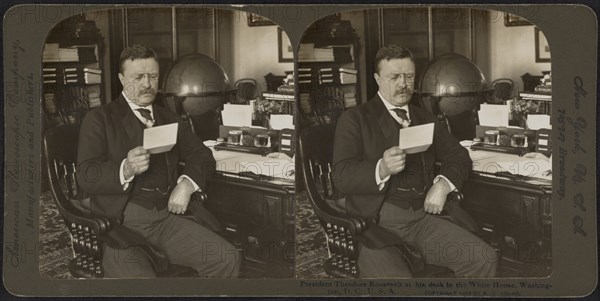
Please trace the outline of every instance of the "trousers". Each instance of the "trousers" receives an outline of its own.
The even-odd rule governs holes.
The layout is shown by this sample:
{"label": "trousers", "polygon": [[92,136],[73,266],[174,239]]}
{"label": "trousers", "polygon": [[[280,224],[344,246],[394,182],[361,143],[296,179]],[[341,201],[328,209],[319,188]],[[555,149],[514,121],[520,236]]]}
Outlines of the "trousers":
{"label": "trousers", "polygon": [[[477,236],[450,221],[425,212],[423,208],[414,209],[410,207],[405,209],[385,201],[380,211],[379,225],[398,236],[406,243],[416,246],[420,249],[426,263],[449,267],[457,277],[472,277],[483,278],[495,276],[498,257],[495,250]],[[397,247],[391,246],[380,249],[370,249],[360,245],[358,264],[361,276],[367,278],[387,277],[400,278],[411,278],[412,274]]]}
{"label": "trousers", "polygon": [[[196,270],[200,277],[222,278],[237,277],[239,273],[240,257],[238,250],[231,244],[221,237],[203,226],[191,220],[170,213],[167,208],[146,208],[130,201],[124,211],[123,225],[129,229],[136,232],[146,238],[148,242],[163,252],[170,263],[190,267]],[[105,245],[103,247],[103,265],[106,278],[155,278],[156,274],[150,262],[142,251],[135,247],[124,249],[116,249]]]}

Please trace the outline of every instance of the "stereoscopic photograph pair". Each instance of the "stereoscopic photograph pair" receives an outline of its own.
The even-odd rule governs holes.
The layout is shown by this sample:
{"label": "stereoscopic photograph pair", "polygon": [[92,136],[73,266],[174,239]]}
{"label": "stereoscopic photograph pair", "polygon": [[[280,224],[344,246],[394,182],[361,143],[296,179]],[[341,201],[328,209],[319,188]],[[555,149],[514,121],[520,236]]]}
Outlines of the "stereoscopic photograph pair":
{"label": "stereoscopic photograph pair", "polygon": [[[588,241],[596,229],[591,217],[584,221],[587,191],[568,187],[564,180],[593,174],[591,165],[571,163],[576,158],[593,160],[594,147],[587,141],[573,141],[571,132],[591,137],[595,118],[584,120],[578,107],[563,109],[568,100],[557,97],[578,93],[588,109],[592,107],[595,81],[581,74],[574,77],[555,66],[555,42],[544,26],[555,11],[528,7],[420,6],[347,7],[309,17],[305,7],[263,9],[240,6],[130,6],[81,10],[47,22],[39,51],[33,84],[39,99],[39,133],[30,137],[39,147],[38,183],[16,185],[15,194],[31,184],[38,193],[27,203],[6,198],[5,223],[24,229],[34,212],[36,267],[40,280],[66,282],[67,294],[84,291],[67,284],[74,279],[89,279],[92,286],[116,280],[179,281],[187,286],[199,281],[218,281],[207,295],[263,294],[282,281],[283,294],[376,295],[516,296],[553,294],[551,288],[565,264],[556,247],[565,245],[555,225],[567,221],[567,232]],[[28,243],[17,235],[5,236],[5,266],[17,269]],[[5,36],[5,71],[14,55],[35,52],[10,33]],[[23,156],[6,169],[5,188],[23,178]],[[259,282],[256,290],[241,282],[229,294],[220,287],[238,278]],[[5,79],[20,88],[30,78],[5,74]],[[576,199],[573,212],[556,211]],[[25,136],[17,135],[16,146],[26,144]],[[15,156],[7,139],[8,162]],[[8,87],[5,96],[22,97]]]}

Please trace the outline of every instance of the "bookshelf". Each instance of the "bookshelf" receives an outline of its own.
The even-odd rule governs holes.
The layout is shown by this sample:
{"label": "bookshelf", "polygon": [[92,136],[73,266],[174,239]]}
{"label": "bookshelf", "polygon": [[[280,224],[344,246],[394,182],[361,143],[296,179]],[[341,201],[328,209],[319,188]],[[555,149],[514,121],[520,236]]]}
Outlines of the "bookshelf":
{"label": "bookshelf", "polygon": [[73,124],[80,123],[86,112],[105,103],[104,98],[102,75],[102,59],[103,39],[93,21],[86,20],[83,16],[76,16],[65,20],[52,29],[44,45],[42,58],[43,106],[45,126],[48,128],[62,124]]}
{"label": "bookshelf", "polygon": [[300,44],[298,56],[297,82],[299,86],[299,114],[305,126],[313,124],[336,123],[339,116],[344,110],[360,104],[360,85],[358,65],[358,58],[359,40],[349,21],[332,18],[318,21],[307,30]]}

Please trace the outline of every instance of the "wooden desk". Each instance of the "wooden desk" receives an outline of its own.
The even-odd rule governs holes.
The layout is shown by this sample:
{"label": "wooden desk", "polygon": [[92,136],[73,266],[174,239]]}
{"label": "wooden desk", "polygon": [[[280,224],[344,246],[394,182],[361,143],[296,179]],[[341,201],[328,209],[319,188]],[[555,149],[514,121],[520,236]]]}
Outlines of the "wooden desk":
{"label": "wooden desk", "polygon": [[[288,174],[287,178],[280,177],[280,166],[285,171],[293,171],[294,165],[292,161],[286,162],[281,160],[265,158],[259,155],[213,150],[217,164],[217,174],[208,181],[207,189],[208,199],[206,203],[207,209],[213,213],[226,228],[228,237],[241,249],[246,263],[244,267],[250,267],[251,271],[244,271],[258,277],[293,277],[294,243],[295,208],[294,203],[294,174]],[[244,172],[257,172],[259,167],[269,168],[266,174],[271,175],[270,179],[244,175]],[[272,177],[277,174],[277,178]]]}
{"label": "wooden desk", "polygon": [[513,161],[517,164],[526,164],[534,160],[513,155],[494,153],[482,151],[469,151],[474,163],[473,173],[462,189],[465,199],[462,205],[483,227],[486,241],[496,248],[502,259],[499,263],[498,277],[540,277],[547,276],[552,272],[551,259],[552,198],[551,175],[547,176],[542,175],[544,170],[539,170],[528,178],[512,178],[496,176],[489,173],[495,171],[494,162],[502,162]]}

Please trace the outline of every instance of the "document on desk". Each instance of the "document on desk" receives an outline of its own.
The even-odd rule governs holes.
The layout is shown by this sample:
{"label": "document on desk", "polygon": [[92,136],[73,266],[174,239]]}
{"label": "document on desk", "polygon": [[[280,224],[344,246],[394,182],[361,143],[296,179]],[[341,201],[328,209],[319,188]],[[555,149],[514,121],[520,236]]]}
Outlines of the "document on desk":
{"label": "document on desk", "polygon": [[429,123],[427,124],[414,126],[403,128],[399,130],[399,147],[409,154],[419,153],[427,150],[433,141],[434,123]]}
{"label": "document on desk", "polygon": [[178,122],[165,125],[152,127],[144,129],[143,140],[143,147],[148,150],[150,154],[156,154],[170,151],[177,141]]}
{"label": "document on desk", "polygon": [[293,119],[293,115],[285,114],[271,114],[270,119],[270,124],[273,130],[280,130],[288,128],[289,129],[294,129]]}
{"label": "document on desk", "polygon": [[257,175],[262,175],[270,177],[290,180],[294,180],[295,176],[295,165],[293,160],[289,159],[263,158],[257,160],[247,161],[240,161],[241,168],[240,172],[251,172]]}
{"label": "document on desk", "polygon": [[519,175],[529,177],[546,179],[547,178],[551,179],[551,175],[547,171],[551,171],[552,167],[550,162],[544,160],[528,159],[527,160],[505,161],[496,162],[504,172],[505,171],[515,175]]}
{"label": "document on desk", "polygon": [[250,105],[228,104],[223,104],[224,107],[221,113],[223,122],[223,125],[230,126],[240,126],[240,127],[252,125],[252,108]]}
{"label": "document on desk", "polygon": [[507,105],[501,105],[481,104],[478,114],[480,125],[485,126],[508,126],[509,115],[510,109]]}

